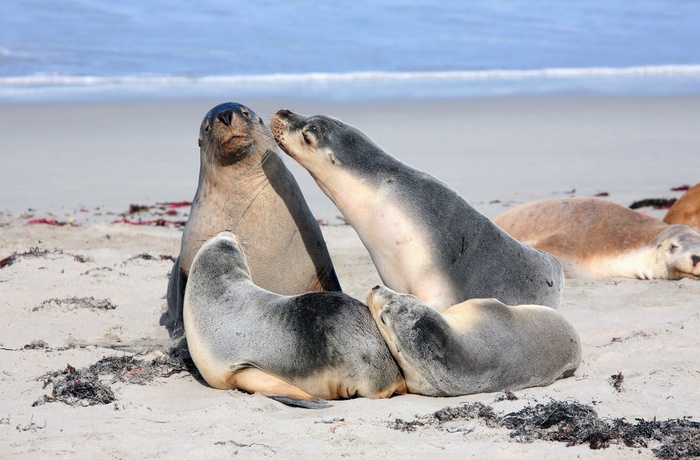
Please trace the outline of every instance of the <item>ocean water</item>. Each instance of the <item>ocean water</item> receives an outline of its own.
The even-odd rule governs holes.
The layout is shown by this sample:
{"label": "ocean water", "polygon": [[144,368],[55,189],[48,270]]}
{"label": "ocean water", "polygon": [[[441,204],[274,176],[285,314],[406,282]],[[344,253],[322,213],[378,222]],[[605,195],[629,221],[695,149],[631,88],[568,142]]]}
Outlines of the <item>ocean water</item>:
{"label": "ocean water", "polygon": [[365,100],[426,97],[459,97],[519,94],[593,93],[608,94],[675,94],[700,93],[700,2],[689,0],[612,0],[568,1],[480,0],[453,2],[376,0],[372,1],[259,1],[71,0],[3,0],[0,4],[0,103],[67,100],[215,97],[232,93],[261,97],[290,96],[339,100]]}

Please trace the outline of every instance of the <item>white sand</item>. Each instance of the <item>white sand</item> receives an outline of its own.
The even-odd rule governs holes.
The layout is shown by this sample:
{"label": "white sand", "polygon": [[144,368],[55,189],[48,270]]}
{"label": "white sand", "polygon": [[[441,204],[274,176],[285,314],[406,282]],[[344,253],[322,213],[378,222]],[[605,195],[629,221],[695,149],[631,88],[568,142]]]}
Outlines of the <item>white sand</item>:
{"label": "white sand", "polygon": [[[388,424],[398,418],[409,421],[442,408],[468,402],[488,403],[500,415],[539,403],[572,399],[594,407],[602,419],[664,419],[700,416],[700,310],[698,281],[568,280],[560,310],[578,330],[583,342],[583,361],[575,376],[546,387],[516,391],[517,400],[496,402],[497,393],[451,398],[432,398],[410,395],[377,401],[362,399],[332,402],[333,408],[314,411],[287,407],[259,395],[210,389],[184,372],[143,385],[114,382],[116,403],[76,408],[57,402],[32,407],[32,403],[51,393],[37,378],[48,372],[89,366],[104,356],[119,356],[140,350],[153,350],[143,358],[157,357],[170,342],[166,329],[159,325],[171,262],[158,256],[177,256],[181,232],[177,229],[98,223],[117,216],[95,216],[94,205],[122,212],[129,204],[192,199],[198,168],[196,137],[199,120],[214,103],[204,103],[0,107],[1,159],[5,173],[0,189],[0,207],[14,211],[0,216],[0,259],[38,246],[50,253],[40,258],[22,257],[0,271],[0,357],[0,442],[3,458],[133,458],[242,457],[319,458],[392,456],[450,458],[651,458],[652,450],[615,446],[602,450],[543,441],[516,443],[505,428],[490,428],[478,420],[450,423],[447,430],[428,425],[410,433],[394,430]],[[326,112],[359,126],[396,156],[449,182],[490,217],[504,209],[502,203],[488,204],[490,200],[529,201],[576,188],[579,196],[607,190],[611,199],[626,204],[637,199],[680,195],[669,191],[670,186],[697,183],[700,176],[700,99],[585,100],[559,99],[404,103],[351,106],[296,103],[291,107],[305,113]],[[344,290],[361,299],[379,279],[367,254],[350,226],[325,226],[323,230]],[[34,217],[52,212],[60,218],[77,217],[82,227],[26,226],[18,211],[35,207]],[[111,300],[114,310],[90,310],[44,302],[51,299],[91,297]],[[295,171],[318,217],[331,220],[333,211],[308,179]],[[268,119],[276,108],[292,104],[267,102],[250,106]],[[620,371],[625,378],[618,393],[608,379]],[[47,342],[49,349],[21,349],[36,339]],[[133,258],[146,252],[156,259]],[[90,207],[90,213],[78,212],[81,205]],[[81,263],[74,255],[92,258]],[[38,158],[44,167],[31,166]]]}

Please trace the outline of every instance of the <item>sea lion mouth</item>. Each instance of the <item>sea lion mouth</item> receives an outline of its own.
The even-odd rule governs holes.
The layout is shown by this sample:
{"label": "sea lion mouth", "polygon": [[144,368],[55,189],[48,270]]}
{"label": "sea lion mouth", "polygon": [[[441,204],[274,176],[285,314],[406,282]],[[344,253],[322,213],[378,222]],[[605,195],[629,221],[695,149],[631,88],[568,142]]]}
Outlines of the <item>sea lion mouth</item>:
{"label": "sea lion mouth", "polygon": [[219,148],[222,156],[226,156],[233,155],[237,157],[242,155],[246,152],[248,147],[253,143],[250,135],[239,135],[235,134],[218,140]]}
{"label": "sea lion mouth", "polygon": [[223,147],[229,144],[234,144],[239,143],[245,140],[249,139],[250,136],[246,135],[231,135],[228,139],[220,143]]}

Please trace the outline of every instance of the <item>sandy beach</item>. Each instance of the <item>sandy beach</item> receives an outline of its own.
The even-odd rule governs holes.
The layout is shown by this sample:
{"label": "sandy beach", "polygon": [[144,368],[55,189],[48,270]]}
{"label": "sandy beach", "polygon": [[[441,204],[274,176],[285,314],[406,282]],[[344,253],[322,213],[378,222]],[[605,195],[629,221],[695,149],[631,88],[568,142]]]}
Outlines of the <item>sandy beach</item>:
{"label": "sandy beach", "polygon": [[[604,423],[700,419],[700,309],[700,281],[567,280],[560,311],[575,326],[583,342],[583,360],[575,376],[542,388],[450,398],[409,395],[383,400],[358,399],[333,402],[329,409],[309,410],[287,407],[262,396],[211,389],[178,365],[167,352],[175,345],[161,321],[169,272],[179,251],[181,227],[189,209],[157,204],[192,200],[197,184],[199,161],[197,134],[203,114],[223,99],[198,101],[0,106],[0,158],[4,175],[0,185],[0,344],[0,440],[5,458],[215,458],[242,457],[314,458],[402,456],[408,458],[652,458],[663,453],[663,443],[652,439],[628,448],[621,439],[603,440],[603,449],[532,438],[478,416],[435,417],[436,411],[480,403],[491,408],[496,417],[555,402],[578,403],[592,408]],[[625,205],[645,198],[676,198],[683,192],[670,190],[700,180],[700,97],[614,98],[551,97],[413,101],[359,104],[288,100],[241,101],[266,120],[283,106],[304,114],[327,113],[359,127],[395,157],[446,182],[490,218],[517,204],[551,197],[600,196]],[[380,281],[365,248],[306,172],[285,158],[319,220],[344,291],[364,301],[370,288]],[[88,399],[73,405],[53,400],[52,391],[61,378],[82,373],[106,357],[121,361],[100,378],[114,398],[106,404],[88,405]],[[132,205],[149,206],[149,212],[129,212]],[[659,218],[664,210],[641,209]]]}

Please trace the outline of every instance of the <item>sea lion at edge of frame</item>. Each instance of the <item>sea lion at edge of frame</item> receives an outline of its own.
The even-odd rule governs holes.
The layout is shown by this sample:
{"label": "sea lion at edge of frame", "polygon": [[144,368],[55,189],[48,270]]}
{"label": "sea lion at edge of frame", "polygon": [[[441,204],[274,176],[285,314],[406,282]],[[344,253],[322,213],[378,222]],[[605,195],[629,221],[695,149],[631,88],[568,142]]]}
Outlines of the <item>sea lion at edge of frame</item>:
{"label": "sea lion at edge of frame", "polygon": [[598,198],[575,197],[575,198],[541,200],[516,207],[493,219],[496,223],[518,240],[556,256],[562,263],[568,276],[573,277],[581,276],[594,278],[625,277],[644,279],[663,279],[700,278],[700,230],[683,225],[670,225],[662,221],[613,202]]}

